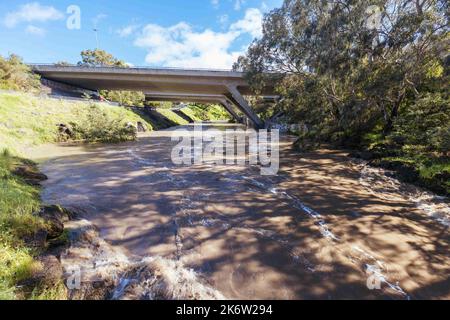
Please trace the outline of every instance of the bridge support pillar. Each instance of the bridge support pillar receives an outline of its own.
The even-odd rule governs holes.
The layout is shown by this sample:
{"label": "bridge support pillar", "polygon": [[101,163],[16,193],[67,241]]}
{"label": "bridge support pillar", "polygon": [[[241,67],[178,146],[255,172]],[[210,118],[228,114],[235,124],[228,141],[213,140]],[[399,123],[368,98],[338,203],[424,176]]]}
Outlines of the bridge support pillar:
{"label": "bridge support pillar", "polygon": [[235,103],[238,108],[247,116],[252,123],[256,129],[261,129],[265,126],[264,125],[263,121],[256,115],[249,105],[245,99],[238,90],[236,86],[232,85],[227,85],[227,88],[231,96],[233,103]]}
{"label": "bridge support pillar", "polygon": [[236,121],[241,122],[243,122],[242,121],[241,117],[237,114],[233,108],[232,104],[228,100],[224,98],[224,99],[219,102],[223,105],[223,106],[232,116]]}

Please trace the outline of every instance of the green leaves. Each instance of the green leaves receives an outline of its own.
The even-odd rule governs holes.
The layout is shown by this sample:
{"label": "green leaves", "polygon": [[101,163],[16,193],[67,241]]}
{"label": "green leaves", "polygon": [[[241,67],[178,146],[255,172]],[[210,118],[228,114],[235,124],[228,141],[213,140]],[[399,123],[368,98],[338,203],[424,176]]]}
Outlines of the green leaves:
{"label": "green leaves", "polygon": [[450,152],[450,99],[448,94],[438,93],[429,93],[421,96],[412,104],[405,108],[400,117],[395,121],[394,130],[391,134],[392,137],[401,137],[405,145],[426,145],[428,149],[446,153]]}
{"label": "green leaves", "polygon": [[116,142],[127,141],[136,139],[136,135],[137,133],[135,129],[131,127],[127,127],[122,118],[116,117],[112,115],[96,105],[91,105],[88,112],[84,116],[76,122],[70,123],[75,137],[75,139],[84,140],[91,142]]}
{"label": "green leaves", "polygon": [[21,58],[16,55],[12,54],[6,58],[0,57],[0,89],[13,90],[33,91],[40,88],[39,76],[31,72],[31,70],[28,66],[24,64]]}
{"label": "green leaves", "polygon": [[111,54],[103,50],[96,49],[94,50],[85,50],[81,52],[82,61],[78,63],[79,66],[96,67],[102,66],[121,67],[125,68],[127,66],[125,62],[116,58]]}
{"label": "green leaves", "polygon": [[99,92],[104,98],[110,101],[117,102],[121,105],[124,106],[144,106],[145,96],[143,92],[133,91],[111,91],[103,90]]}
{"label": "green leaves", "polygon": [[[448,52],[448,19],[445,6],[439,1],[380,0],[369,2],[361,0],[348,0],[336,2],[317,0],[285,0],[282,7],[273,11],[265,17],[263,37],[252,44],[245,56],[240,58],[235,68],[246,72],[248,78],[255,89],[262,88],[268,83],[275,83],[279,94],[284,98],[277,108],[288,114],[292,123],[301,122],[325,140],[362,139],[365,134],[381,124],[385,135],[390,134],[396,121],[403,116],[405,111],[429,90],[438,91],[448,91],[448,82],[442,78],[445,74],[444,60]],[[267,75],[267,70],[283,74],[282,80]],[[447,129],[438,129],[443,133]]]}

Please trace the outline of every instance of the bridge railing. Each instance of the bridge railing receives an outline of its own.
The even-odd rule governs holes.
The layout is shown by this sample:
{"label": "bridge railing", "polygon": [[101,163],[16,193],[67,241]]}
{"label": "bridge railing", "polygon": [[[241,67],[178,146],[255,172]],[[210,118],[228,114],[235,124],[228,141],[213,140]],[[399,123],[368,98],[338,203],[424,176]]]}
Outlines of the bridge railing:
{"label": "bridge railing", "polygon": [[121,69],[134,70],[132,69],[141,70],[164,70],[187,71],[200,71],[221,72],[233,72],[233,69],[222,69],[200,68],[193,68],[171,67],[164,67],[142,66],[128,66],[122,67],[118,66],[104,65],[95,66],[91,65],[75,64],[69,64],[47,63],[27,63],[28,66],[33,67],[46,67],[44,66],[53,67],[68,67],[87,68],[91,69],[100,68]]}

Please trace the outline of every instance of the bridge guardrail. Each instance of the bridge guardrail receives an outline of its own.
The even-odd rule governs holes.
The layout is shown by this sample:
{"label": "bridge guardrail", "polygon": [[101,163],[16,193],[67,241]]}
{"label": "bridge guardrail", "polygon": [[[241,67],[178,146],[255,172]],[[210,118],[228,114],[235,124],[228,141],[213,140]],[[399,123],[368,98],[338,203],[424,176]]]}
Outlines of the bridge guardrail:
{"label": "bridge guardrail", "polygon": [[56,67],[74,67],[94,69],[97,68],[123,69],[130,70],[136,69],[137,70],[144,70],[148,69],[153,70],[166,70],[199,71],[222,72],[234,72],[241,73],[230,69],[220,69],[198,68],[192,68],[170,67],[162,67],[142,66],[138,66],[122,67],[106,65],[97,66],[93,66],[73,64],[68,64],[46,63],[25,63],[31,67],[47,66]]}

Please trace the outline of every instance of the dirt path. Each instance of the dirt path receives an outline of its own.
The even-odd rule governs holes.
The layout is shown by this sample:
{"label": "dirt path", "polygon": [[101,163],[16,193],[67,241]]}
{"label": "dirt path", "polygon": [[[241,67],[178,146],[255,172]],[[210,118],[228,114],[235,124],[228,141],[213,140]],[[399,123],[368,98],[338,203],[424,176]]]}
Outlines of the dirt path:
{"label": "dirt path", "polygon": [[[57,148],[54,158],[42,164],[42,171],[49,176],[43,196],[47,203],[59,203],[85,213],[84,217],[99,228],[101,237],[130,258],[161,257],[177,261],[190,268],[226,297],[232,299],[358,299],[391,298],[397,299],[450,298],[450,241],[446,203],[433,208],[417,200],[379,172],[352,161],[342,152],[325,150],[300,155],[292,152],[288,140],[282,144],[280,174],[273,177],[262,177],[257,168],[243,168],[204,165],[191,167],[176,167],[170,160],[172,145],[169,131],[161,131],[142,138],[137,142],[110,146]],[[382,289],[368,289],[379,283]]]}

